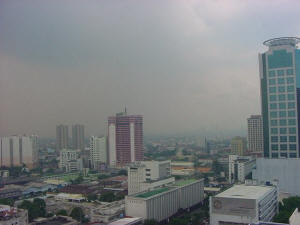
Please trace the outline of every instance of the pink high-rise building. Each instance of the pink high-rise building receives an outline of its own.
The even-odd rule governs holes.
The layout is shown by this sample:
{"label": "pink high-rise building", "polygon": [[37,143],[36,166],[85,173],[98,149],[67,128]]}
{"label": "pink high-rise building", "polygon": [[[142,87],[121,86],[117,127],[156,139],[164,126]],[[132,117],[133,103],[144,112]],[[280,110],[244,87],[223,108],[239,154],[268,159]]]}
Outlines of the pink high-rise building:
{"label": "pink high-rise building", "polygon": [[143,117],[140,115],[127,115],[126,110],[125,112],[119,113],[115,116],[108,117],[108,142],[109,158],[109,162],[110,166],[123,166],[129,163],[137,161],[142,161],[144,156],[143,149]]}

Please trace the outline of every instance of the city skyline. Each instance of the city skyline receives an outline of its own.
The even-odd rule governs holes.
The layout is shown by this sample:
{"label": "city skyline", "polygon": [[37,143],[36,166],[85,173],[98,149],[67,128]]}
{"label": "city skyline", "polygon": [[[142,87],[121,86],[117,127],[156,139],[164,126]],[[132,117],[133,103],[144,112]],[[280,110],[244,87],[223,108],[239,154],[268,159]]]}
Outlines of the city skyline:
{"label": "city skyline", "polygon": [[28,133],[37,133],[41,137],[54,137],[53,127],[57,124],[84,124],[86,128],[86,135],[104,135],[106,130],[106,117],[120,111],[126,104],[132,114],[143,114],[145,119],[145,134],[157,134],[196,133],[230,136],[239,135],[242,131],[246,135],[247,125],[244,120],[251,114],[260,114],[259,82],[257,54],[267,49],[260,43],[270,38],[284,36],[299,36],[297,2],[285,5],[281,0],[272,3],[258,1],[244,2],[231,0],[225,3],[221,1],[205,1],[200,4],[196,1],[168,1],[99,3],[95,1],[83,2],[75,1],[70,4],[66,1],[16,2],[3,0],[0,4],[0,26],[3,32],[0,41],[0,96],[1,101],[0,128],[0,136]]}

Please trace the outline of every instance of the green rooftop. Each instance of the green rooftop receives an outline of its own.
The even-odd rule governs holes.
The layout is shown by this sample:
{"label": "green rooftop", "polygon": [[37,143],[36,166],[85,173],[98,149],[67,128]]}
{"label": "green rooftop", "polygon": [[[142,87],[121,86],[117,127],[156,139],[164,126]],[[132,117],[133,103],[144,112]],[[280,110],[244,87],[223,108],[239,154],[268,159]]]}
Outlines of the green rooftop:
{"label": "green rooftop", "polygon": [[198,180],[196,179],[188,179],[184,180],[180,180],[176,182],[175,183],[176,186],[182,186],[190,184]]}
{"label": "green rooftop", "polygon": [[146,198],[162,193],[171,189],[167,187],[163,188],[162,188],[151,191],[148,191],[148,192],[136,195],[136,197],[142,198]]}

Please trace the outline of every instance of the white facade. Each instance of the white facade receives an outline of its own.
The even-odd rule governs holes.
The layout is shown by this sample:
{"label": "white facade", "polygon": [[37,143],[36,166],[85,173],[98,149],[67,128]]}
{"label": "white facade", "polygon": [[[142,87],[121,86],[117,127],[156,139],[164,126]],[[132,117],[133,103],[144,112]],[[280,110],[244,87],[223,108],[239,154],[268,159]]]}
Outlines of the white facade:
{"label": "white facade", "polygon": [[32,168],[34,164],[34,154],[33,143],[31,137],[25,136],[13,136],[9,137],[2,137],[0,141],[0,145],[1,155],[0,154],[1,161],[0,159],[1,164],[0,166],[5,166],[9,167],[14,166],[20,166],[24,164],[29,167]]}
{"label": "white facade", "polygon": [[260,115],[251,115],[251,117],[247,119],[248,129],[248,148],[249,152],[263,152],[263,133],[262,116]]}
{"label": "white facade", "polygon": [[103,163],[107,164],[108,160],[107,151],[107,144],[106,137],[98,137],[92,136],[90,139],[90,158],[91,164],[93,168],[97,168],[97,165]]}
{"label": "white facade", "polygon": [[210,197],[210,225],[235,224],[246,225],[260,221],[264,221],[266,222],[271,221],[274,216],[278,210],[278,192],[276,186],[265,186],[243,185],[236,185],[231,188],[213,197]]}
{"label": "white facade", "polygon": [[250,174],[254,168],[255,166],[255,159],[251,159],[253,158],[249,156],[247,156],[229,155],[229,178],[229,182],[232,183],[237,182],[244,183],[245,181],[246,176]]}
{"label": "white facade", "polygon": [[295,158],[295,159],[289,158],[291,159],[277,159],[261,158],[256,159],[256,168],[253,172],[253,179],[257,180],[258,183],[273,182],[275,179],[278,183],[278,187],[280,192],[287,193],[294,195],[300,195],[300,159]]}
{"label": "white facade", "polygon": [[170,161],[140,161],[142,162],[134,163],[128,167],[128,193],[129,195],[147,190],[152,189],[156,187],[166,185],[164,184],[174,183],[175,179],[170,177]]}
{"label": "white facade", "polygon": [[109,136],[108,134],[109,140],[109,147],[108,145],[109,151],[109,165],[112,166],[116,166],[116,129],[115,124],[110,124],[108,128]]}
{"label": "white facade", "polygon": [[66,169],[67,163],[71,161],[76,161],[78,158],[78,152],[76,150],[68,149],[63,149],[60,151],[60,155],[59,168],[64,169]]}
{"label": "white facade", "polygon": [[180,209],[186,209],[195,205],[199,203],[203,200],[204,196],[204,183],[203,179],[201,180],[184,181],[183,183],[179,183],[167,186],[146,192],[144,192],[134,195],[130,195],[125,197],[125,208],[126,216],[135,217],[140,217],[144,219],[154,219],[160,222],[169,218],[173,215]]}

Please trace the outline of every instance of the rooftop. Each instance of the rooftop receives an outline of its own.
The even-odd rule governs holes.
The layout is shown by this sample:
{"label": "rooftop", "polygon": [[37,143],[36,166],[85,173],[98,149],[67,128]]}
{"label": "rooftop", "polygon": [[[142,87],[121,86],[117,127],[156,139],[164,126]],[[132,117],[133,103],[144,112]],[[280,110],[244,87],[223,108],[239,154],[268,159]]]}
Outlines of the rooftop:
{"label": "rooftop", "polygon": [[162,193],[167,191],[171,189],[167,187],[163,187],[165,188],[161,188],[146,192],[145,193],[137,194],[136,197],[142,198],[146,198]]}
{"label": "rooftop", "polygon": [[270,47],[273,46],[289,45],[295,47],[300,41],[300,39],[296,37],[279,37],[281,38],[276,38],[270,39],[262,43],[265,45]]}
{"label": "rooftop", "polygon": [[234,185],[234,186],[219,194],[214,197],[229,198],[233,198],[252,199],[258,199],[265,195],[265,194],[273,189],[273,186],[263,186],[245,185]]}
{"label": "rooftop", "polygon": [[185,180],[180,180],[176,182],[175,181],[175,186],[184,186],[195,182],[196,181],[198,180],[196,179],[189,179]]}

